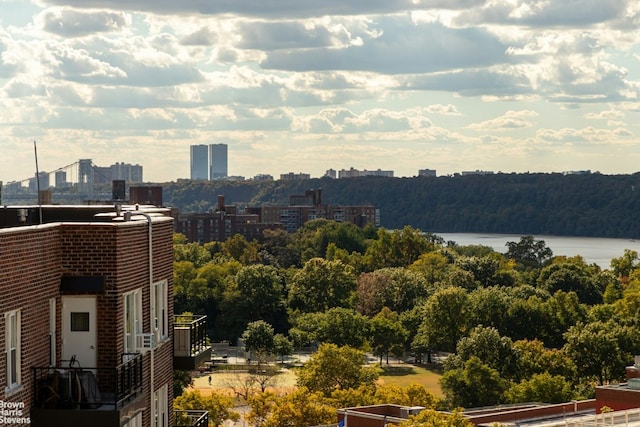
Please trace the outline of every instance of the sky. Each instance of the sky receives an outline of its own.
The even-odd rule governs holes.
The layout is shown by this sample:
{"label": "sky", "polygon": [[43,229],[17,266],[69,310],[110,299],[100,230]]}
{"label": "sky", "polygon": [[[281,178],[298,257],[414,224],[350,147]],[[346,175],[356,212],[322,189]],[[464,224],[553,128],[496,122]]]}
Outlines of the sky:
{"label": "sky", "polygon": [[51,171],[89,157],[99,167],[121,162],[143,165],[145,182],[166,182],[189,177],[189,145],[228,143],[229,174],[249,178],[259,174],[308,173],[317,178],[330,169],[392,170],[397,177],[417,176],[419,169],[435,169],[438,176],[473,170],[501,172],[559,172],[589,170],[609,174],[636,173],[640,168],[640,1],[634,0],[92,0],[0,0],[0,180],[6,182],[31,178],[35,172],[34,140],[37,144],[39,171]]}

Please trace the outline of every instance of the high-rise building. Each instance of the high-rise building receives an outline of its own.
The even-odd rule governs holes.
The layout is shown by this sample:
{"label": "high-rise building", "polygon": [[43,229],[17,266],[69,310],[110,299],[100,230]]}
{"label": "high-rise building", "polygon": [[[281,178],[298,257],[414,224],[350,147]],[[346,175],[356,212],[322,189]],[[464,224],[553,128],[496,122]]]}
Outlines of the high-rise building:
{"label": "high-rise building", "polygon": [[191,145],[190,150],[190,178],[194,180],[205,180],[209,179],[209,151],[207,145],[201,144],[203,145]]}
{"label": "high-rise building", "polygon": [[209,176],[211,180],[225,178],[228,176],[228,156],[227,144],[211,144],[209,147],[209,164],[210,172]]}

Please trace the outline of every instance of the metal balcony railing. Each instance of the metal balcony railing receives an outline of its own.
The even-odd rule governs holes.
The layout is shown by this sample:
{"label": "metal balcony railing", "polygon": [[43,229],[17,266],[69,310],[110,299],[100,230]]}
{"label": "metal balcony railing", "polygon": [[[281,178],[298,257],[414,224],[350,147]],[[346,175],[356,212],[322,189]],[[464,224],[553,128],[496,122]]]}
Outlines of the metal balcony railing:
{"label": "metal balcony railing", "polygon": [[121,408],[142,393],[143,373],[142,354],[123,354],[121,363],[115,367],[79,367],[71,364],[67,367],[32,367],[34,404],[34,408],[68,410],[97,409],[116,410]]}
{"label": "metal balcony railing", "polygon": [[208,427],[208,411],[202,410],[174,410],[174,427]]}
{"label": "metal balcony railing", "polygon": [[174,317],[174,356],[185,357],[193,357],[208,348],[207,344],[206,325],[207,315],[178,315]]}

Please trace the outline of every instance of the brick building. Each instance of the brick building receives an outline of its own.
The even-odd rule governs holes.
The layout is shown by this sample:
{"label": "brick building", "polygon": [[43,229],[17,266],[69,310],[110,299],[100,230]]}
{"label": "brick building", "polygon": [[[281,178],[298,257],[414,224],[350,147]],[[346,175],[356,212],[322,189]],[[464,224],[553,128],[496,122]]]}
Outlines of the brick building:
{"label": "brick building", "polygon": [[[153,427],[176,425],[172,412],[174,347],[173,312],[173,222],[166,209],[129,210],[112,206],[29,206],[0,208],[0,324],[0,343],[7,357],[0,359],[0,380],[4,385],[0,397],[4,404],[4,424],[29,424],[33,426]],[[203,335],[192,330],[197,345],[189,354],[195,359],[206,353]],[[177,424],[195,426],[195,421],[187,419]]]}
{"label": "brick building", "polygon": [[347,222],[362,227],[368,224],[372,224],[377,227],[380,225],[379,211],[372,205],[350,206],[330,205],[322,203],[322,189],[307,190],[304,195],[290,195],[290,204],[286,206],[270,206],[248,207],[241,213],[236,206],[224,204],[224,196],[218,196],[217,206],[208,213],[188,214],[180,214],[176,222],[175,231],[184,234],[189,242],[195,242],[204,243],[214,241],[224,241],[236,234],[241,234],[249,241],[253,240],[262,241],[264,231],[268,229],[283,229],[291,233],[302,227],[306,222],[316,219],[325,219],[340,222]]}

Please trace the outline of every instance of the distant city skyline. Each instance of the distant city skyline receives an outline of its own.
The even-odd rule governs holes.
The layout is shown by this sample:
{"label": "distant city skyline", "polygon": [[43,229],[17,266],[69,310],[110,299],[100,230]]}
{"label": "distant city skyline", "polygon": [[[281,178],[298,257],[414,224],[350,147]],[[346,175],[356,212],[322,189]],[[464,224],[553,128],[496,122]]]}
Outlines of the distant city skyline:
{"label": "distant city skyline", "polygon": [[534,172],[589,170],[610,174],[638,172],[640,163],[640,9],[637,1],[549,0],[422,0],[374,1],[238,1],[3,0],[0,21],[0,181],[34,175],[33,139],[38,141],[39,170],[52,170],[65,164],[71,152],[75,158],[92,158],[96,164],[109,164],[118,159],[145,166],[145,179],[151,182],[167,182],[190,177],[189,145],[220,143],[228,145],[228,175],[250,177],[265,173],[276,177],[291,170],[321,177],[327,169],[393,170],[396,177],[409,177],[428,167],[445,176],[459,171]]}

